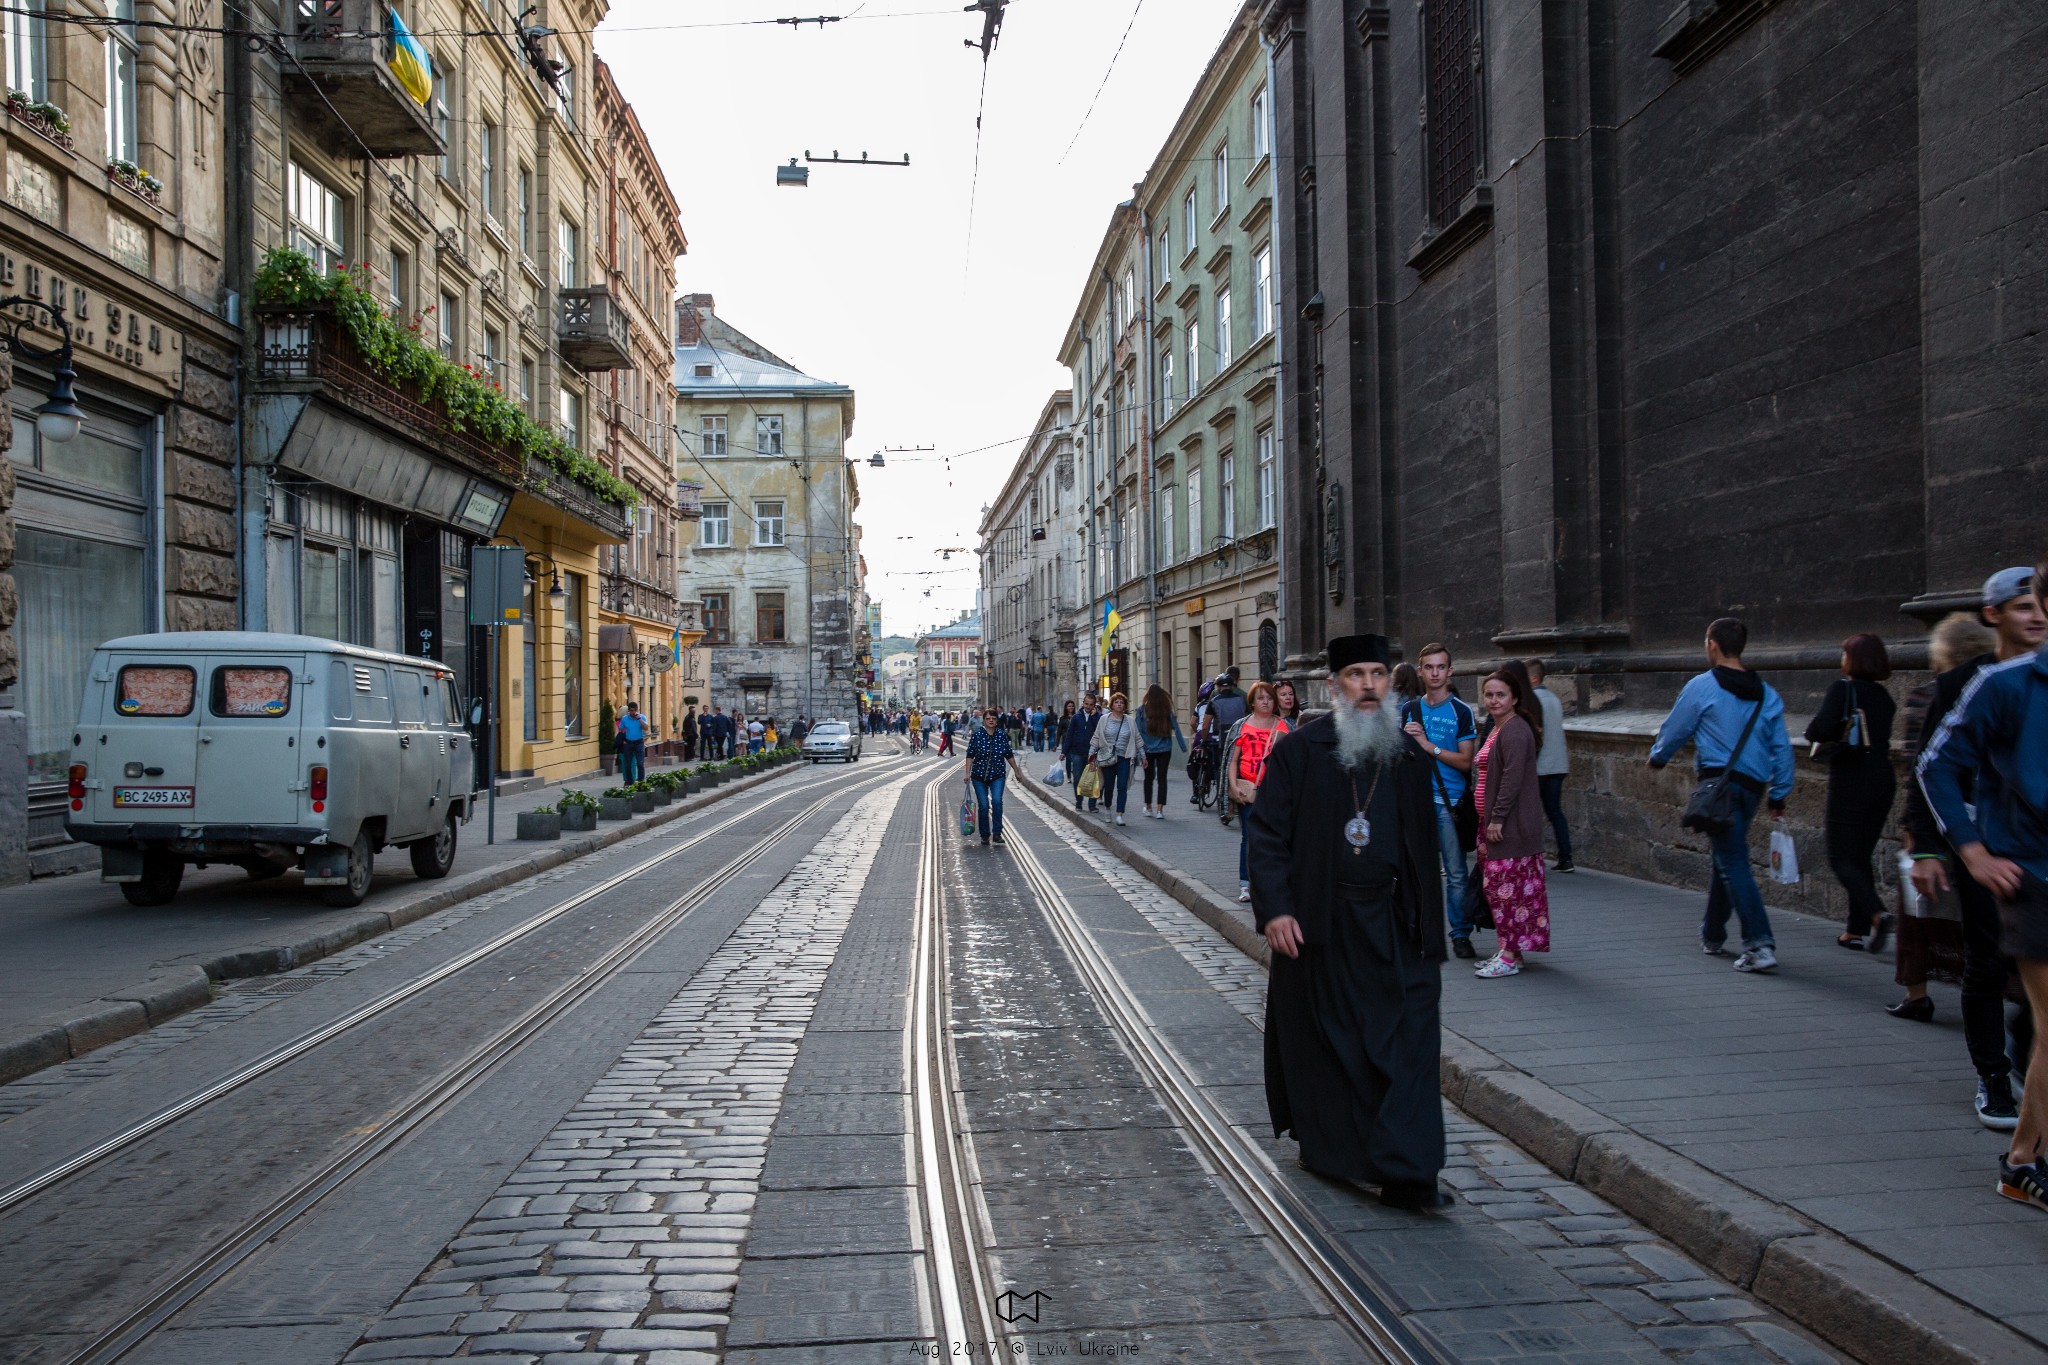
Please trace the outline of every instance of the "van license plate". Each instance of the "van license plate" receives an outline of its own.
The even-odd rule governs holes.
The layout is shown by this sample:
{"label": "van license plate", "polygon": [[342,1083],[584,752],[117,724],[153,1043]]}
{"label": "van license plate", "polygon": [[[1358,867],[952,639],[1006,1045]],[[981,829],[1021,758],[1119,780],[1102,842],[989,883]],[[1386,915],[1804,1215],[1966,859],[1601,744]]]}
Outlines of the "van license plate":
{"label": "van license plate", "polygon": [[194,804],[194,788],[189,786],[177,787],[117,787],[113,791],[113,806],[121,808],[191,808]]}

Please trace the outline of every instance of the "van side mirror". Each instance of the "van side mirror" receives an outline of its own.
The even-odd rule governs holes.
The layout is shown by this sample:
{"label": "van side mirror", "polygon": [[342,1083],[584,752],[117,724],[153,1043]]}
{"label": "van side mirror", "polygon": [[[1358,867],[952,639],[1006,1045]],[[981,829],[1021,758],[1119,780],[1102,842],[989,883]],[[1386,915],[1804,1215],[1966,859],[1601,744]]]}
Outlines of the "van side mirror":
{"label": "van side mirror", "polygon": [[475,726],[482,726],[484,719],[484,709],[480,698],[473,702],[470,717],[470,725]]}

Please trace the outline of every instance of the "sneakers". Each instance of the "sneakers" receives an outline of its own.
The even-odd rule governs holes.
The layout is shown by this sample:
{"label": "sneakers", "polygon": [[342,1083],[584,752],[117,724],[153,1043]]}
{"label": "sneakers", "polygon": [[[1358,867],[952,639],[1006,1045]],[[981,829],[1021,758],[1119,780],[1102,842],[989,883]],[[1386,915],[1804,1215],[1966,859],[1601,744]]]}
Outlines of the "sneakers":
{"label": "sneakers", "polygon": [[1702,949],[1705,955],[1715,957],[1724,957],[1729,954],[1723,943],[1710,943],[1702,941]]}
{"label": "sneakers", "polygon": [[993,843],[997,846],[1001,846],[1005,843],[1001,832],[996,832],[993,836]]}
{"label": "sneakers", "polygon": [[1553,865],[1553,870],[1560,873],[1571,873],[1576,871],[1575,863],[1569,859],[1558,860]]}
{"label": "sneakers", "polygon": [[2048,1169],[2039,1159],[2029,1164],[2014,1166],[2001,1154],[2000,1161],[2000,1175],[1997,1192],[2004,1197],[2048,1211]]}
{"label": "sneakers", "polygon": [[1735,971],[1753,973],[1770,971],[1778,965],[1773,949],[1767,946],[1745,950],[1733,964]]}
{"label": "sneakers", "polygon": [[1114,823],[1118,826],[1123,826],[1127,823],[1122,813],[1117,813],[1114,818]]}
{"label": "sneakers", "polygon": [[1250,888],[1248,883],[1241,882],[1237,899],[1239,903],[1248,903],[1251,899]]}
{"label": "sneakers", "polygon": [[1509,958],[1502,954],[1496,954],[1475,969],[1475,976],[1484,979],[1493,979],[1516,975],[1522,970],[1519,960]]}
{"label": "sneakers", "polygon": [[2000,1131],[2014,1131],[2018,1125],[2018,1113],[2009,1075],[2002,1074],[1996,1077],[1980,1079],[1975,1100],[1975,1109],[1979,1120],[1985,1127]]}
{"label": "sneakers", "polygon": [[1454,956],[1460,959],[1469,960],[1475,959],[1477,955],[1468,938],[1464,937],[1452,937],[1451,942],[1451,950]]}

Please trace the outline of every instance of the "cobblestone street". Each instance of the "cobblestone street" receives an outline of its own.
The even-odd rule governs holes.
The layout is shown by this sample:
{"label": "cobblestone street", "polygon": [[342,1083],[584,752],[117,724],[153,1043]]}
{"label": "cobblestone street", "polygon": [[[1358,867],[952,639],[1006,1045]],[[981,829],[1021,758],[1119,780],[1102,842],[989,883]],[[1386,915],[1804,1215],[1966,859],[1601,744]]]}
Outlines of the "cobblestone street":
{"label": "cobblestone street", "polygon": [[[854,769],[768,785],[279,978],[258,980],[162,1029],[0,1089],[0,1359],[353,1362],[467,1359],[648,1365],[890,1361],[992,1351],[1006,1358],[1521,1361],[1811,1365],[1847,1357],[1489,1127],[1446,1105],[1452,1207],[1436,1215],[1388,1211],[1362,1189],[1308,1175],[1266,1124],[1261,1058],[1265,971],[1235,944],[1092,836],[1023,796],[1011,798],[1007,848],[958,837],[956,770],[887,750]],[[956,1126],[927,1129],[916,1076],[918,906],[940,916],[942,1043]],[[1263,1198],[1295,1210],[1383,1314],[1388,1337],[1368,1342],[1255,1211]],[[39,1186],[37,1178],[324,1026],[362,1021]],[[1256,1191],[1190,1135],[1186,1094],[1163,1091],[1149,1054],[1169,1059],[1252,1159]],[[978,1263],[993,1293],[990,1340],[957,1340],[940,1308],[971,1276]],[[960,1183],[935,1186],[920,1155],[930,1138],[954,1152]],[[1090,977],[1073,954],[1083,941],[1107,970]],[[959,1233],[947,1252],[932,1240],[941,1213]]]}

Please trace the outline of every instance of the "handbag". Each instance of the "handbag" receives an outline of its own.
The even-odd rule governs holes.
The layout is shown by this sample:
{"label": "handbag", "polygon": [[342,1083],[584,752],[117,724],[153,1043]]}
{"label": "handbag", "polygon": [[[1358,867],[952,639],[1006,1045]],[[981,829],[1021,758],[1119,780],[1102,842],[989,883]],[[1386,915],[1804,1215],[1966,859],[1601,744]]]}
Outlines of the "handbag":
{"label": "handbag", "polygon": [[963,798],[959,818],[962,837],[972,837],[977,833],[978,823],[976,804],[974,798],[970,795]]}
{"label": "handbag", "polygon": [[1853,704],[1854,692],[1852,687],[1850,695],[1852,703],[1844,717],[1842,735],[1837,740],[1812,741],[1809,751],[1809,758],[1817,762],[1828,763],[1841,748],[1868,748],[1869,725],[1863,708]]}
{"label": "handbag", "polygon": [[1682,811],[1681,826],[1707,835],[1719,835],[1733,827],[1738,817],[1739,799],[1733,786],[1736,763],[1743,751],[1764,706],[1762,699],[1755,706],[1721,773],[1716,777],[1699,780]]}

